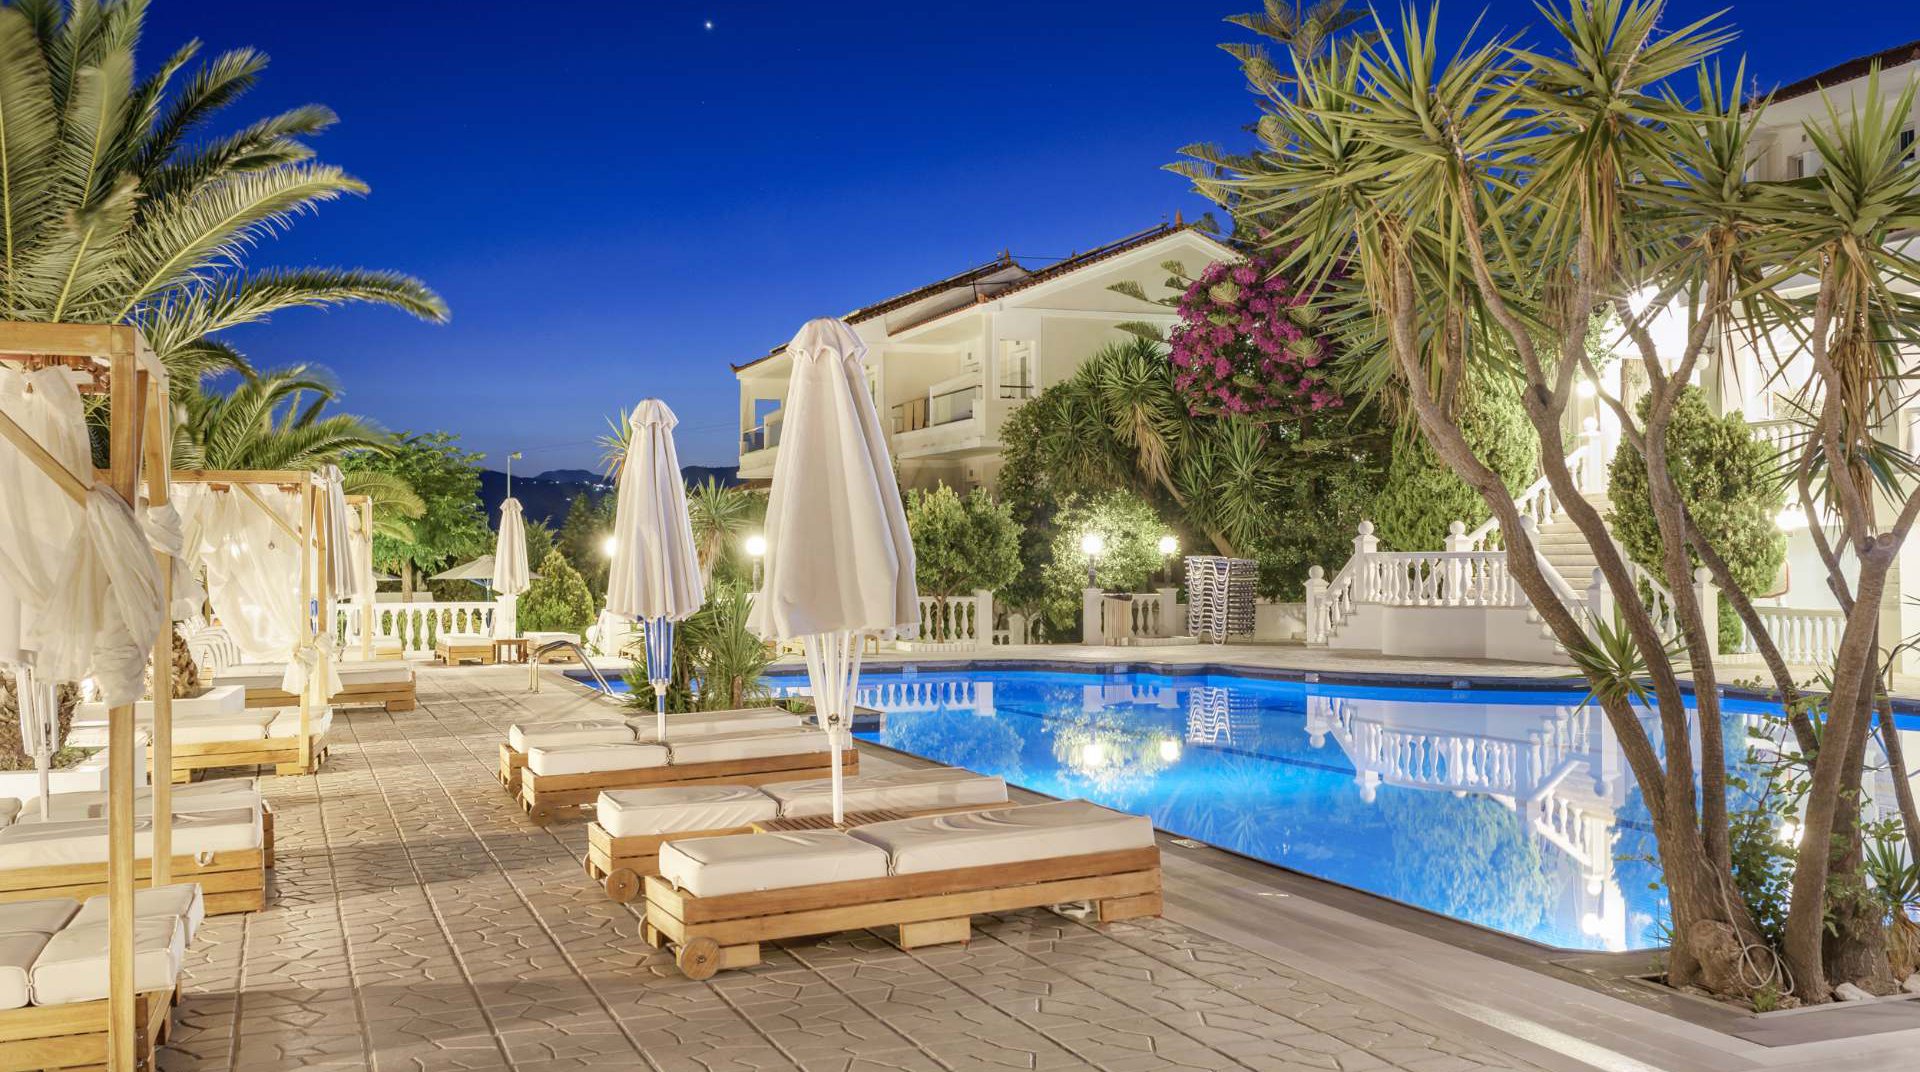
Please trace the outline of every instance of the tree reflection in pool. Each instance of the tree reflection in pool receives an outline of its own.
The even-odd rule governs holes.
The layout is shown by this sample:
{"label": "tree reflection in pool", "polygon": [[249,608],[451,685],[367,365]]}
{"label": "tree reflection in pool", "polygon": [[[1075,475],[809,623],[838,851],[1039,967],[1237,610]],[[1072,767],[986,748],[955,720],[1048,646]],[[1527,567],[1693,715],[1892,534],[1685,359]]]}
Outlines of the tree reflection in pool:
{"label": "tree reflection in pool", "polygon": [[[1651,847],[1646,813],[1603,716],[1577,693],[1395,689],[1310,685],[1233,677],[978,670],[912,673],[872,670],[863,676],[858,702],[888,712],[884,732],[862,736],[905,752],[1007,778],[1010,783],[1057,797],[1081,797],[1148,816],[1163,830],[1474,924],[1554,946],[1584,949],[1637,949],[1660,945],[1664,907],[1656,868],[1640,859]],[[1768,708],[1729,699],[1727,740],[1742,741]],[[781,691],[805,692],[804,678],[771,678]]]}

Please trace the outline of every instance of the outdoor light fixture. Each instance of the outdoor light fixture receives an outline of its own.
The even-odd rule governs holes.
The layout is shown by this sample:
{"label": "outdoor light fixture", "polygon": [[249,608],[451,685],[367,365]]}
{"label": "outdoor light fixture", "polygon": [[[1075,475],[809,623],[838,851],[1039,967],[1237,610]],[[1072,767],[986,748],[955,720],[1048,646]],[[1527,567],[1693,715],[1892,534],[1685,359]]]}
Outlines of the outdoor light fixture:
{"label": "outdoor light fixture", "polygon": [[1580,398],[1585,399],[1592,399],[1598,395],[1598,387],[1591,379],[1581,379],[1577,385],[1577,391]]}
{"label": "outdoor light fixture", "polygon": [[610,558],[614,556],[617,550],[618,543],[617,538],[613,535],[608,535],[603,540],[601,544],[601,550],[604,555]]}
{"label": "outdoor light fixture", "polygon": [[744,542],[744,550],[747,555],[753,558],[761,558],[766,553],[767,545],[765,537],[759,534],[747,536]]}
{"label": "outdoor light fixture", "polygon": [[1181,756],[1181,743],[1175,738],[1164,738],[1159,745],[1159,754],[1161,759],[1169,763],[1176,762]]}
{"label": "outdoor light fixture", "polygon": [[1088,532],[1081,537],[1080,549],[1087,558],[1088,588],[1097,587],[1096,575],[1097,559],[1104,551],[1106,547],[1104,536],[1098,532]]}
{"label": "outdoor light fixture", "polygon": [[1097,768],[1105,765],[1107,758],[1107,748],[1102,742],[1089,742],[1081,748],[1081,757],[1083,766],[1090,768]]}
{"label": "outdoor light fixture", "polygon": [[1170,556],[1175,554],[1179,548],[1178,538],[1169,534],[1161,537],[1158,542],[1158,551],[1163,556]]}

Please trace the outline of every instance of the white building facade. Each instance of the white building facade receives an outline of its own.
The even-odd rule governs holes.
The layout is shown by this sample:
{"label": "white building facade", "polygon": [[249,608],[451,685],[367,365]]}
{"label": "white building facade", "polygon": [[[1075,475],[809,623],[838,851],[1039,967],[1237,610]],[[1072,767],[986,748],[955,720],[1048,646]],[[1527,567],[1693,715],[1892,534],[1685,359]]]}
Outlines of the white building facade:
{"label": "white building facade", "polygon": [[[1154,298],[1170,297],[1168,261],[1196,276],[1209,262],[1236,256],[1229,248],[1191,226],[1177,223],[1146,230],[1040,268],[1023,265],[1008,255],[847,314],[844,318],[866,343],[869,380],[904,487],[920,488],[943,482],[959,490],[995,486],[1000,464],[1000,430],[1008,415],[1047,386],[1064,381],[1104,345],[1128,338],[1120,325],[1131,321],[1173,325],[1172,310],[1156,309],[1110,289],[1116,283],[1133,282]],[[783,346],[756,360],[733,367],[740,390],[740,478],[752,484],[771,480],[791,365]]]}

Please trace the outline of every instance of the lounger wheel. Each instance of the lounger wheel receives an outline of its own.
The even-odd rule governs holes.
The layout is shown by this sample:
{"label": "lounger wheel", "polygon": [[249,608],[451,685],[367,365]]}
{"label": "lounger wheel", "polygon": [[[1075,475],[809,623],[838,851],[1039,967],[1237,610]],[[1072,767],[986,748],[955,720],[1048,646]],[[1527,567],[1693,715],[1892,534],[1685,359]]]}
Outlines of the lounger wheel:
{"label": "lounger wheel", "polygon": [[618,868],[609,873],[605,879],[605,888],[609,898],[618,903],[629,903],[639,896],[641,889],[641,880],[636,872],[627,868]]}
{"label": "lounger wheel", "polygon": [[721,948],[715,940],[705,937],[696,937],[678,946],[675,962],[685,977],[694,980],[706,980],[718,972],[721,960]]}

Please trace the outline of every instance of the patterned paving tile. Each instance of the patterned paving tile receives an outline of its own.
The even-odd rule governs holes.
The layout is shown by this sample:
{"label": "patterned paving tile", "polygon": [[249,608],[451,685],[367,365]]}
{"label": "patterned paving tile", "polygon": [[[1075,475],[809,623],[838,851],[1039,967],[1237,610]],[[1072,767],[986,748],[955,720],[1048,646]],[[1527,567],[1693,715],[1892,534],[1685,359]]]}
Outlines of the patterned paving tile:
{"label": "patterned paving tile", "polygon": [[376,710],[337,713],[331,759],[317,776],[263,780],[277,817],[277,865],[266,911],[208,921],[192,953],[174,1038],[160,1060],[167,1072],[252,1072],[271,1069],[555,1072],[622,1067],[661,1072],[1049,1072],[1056,1070],[1314,1072],[1475,1072],[1524,1066],[1367,1000],[1160,919],[1105,927],[1043,911],[977,918],[970,944],[901,952],[881,935],[863,931],[767,947],[763,965],[696,983],[680,977],[668,956],[639,941],[635,909],[610,902],[581,872],[583,823],[531,824],[494,781],[495,748],[511,722],[577,710],[586,702],[565,688],[528,694],[518,673],[421,669],[419,709],[393,717]]}

